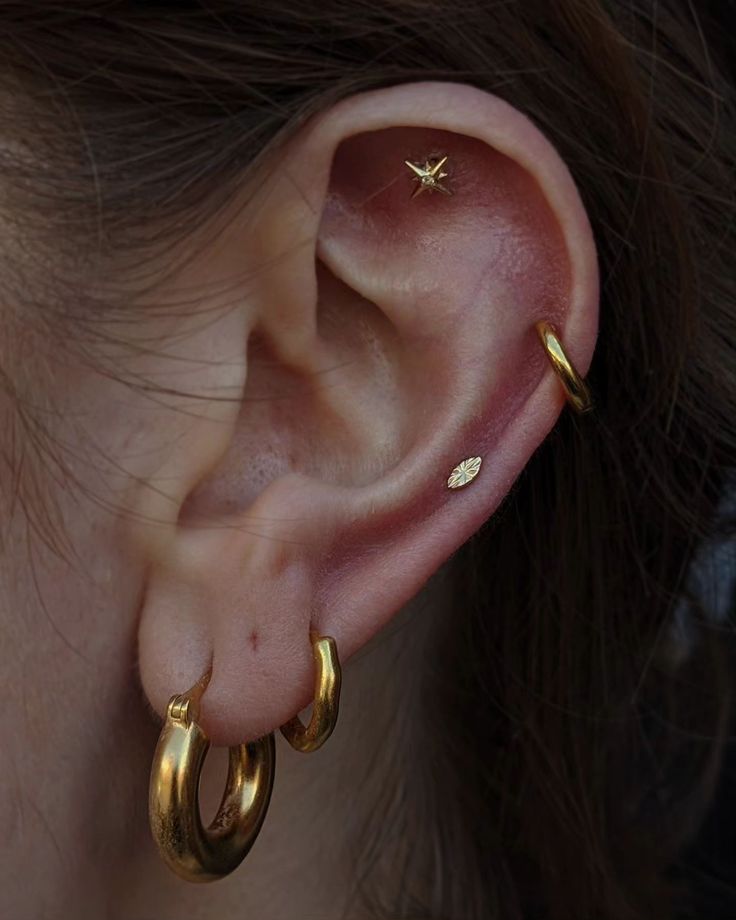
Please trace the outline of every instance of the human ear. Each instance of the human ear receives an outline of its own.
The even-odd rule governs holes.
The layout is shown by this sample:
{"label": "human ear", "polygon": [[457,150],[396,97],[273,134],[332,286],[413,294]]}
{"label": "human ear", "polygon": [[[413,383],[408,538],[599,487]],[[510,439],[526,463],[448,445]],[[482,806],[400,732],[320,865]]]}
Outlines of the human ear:
{"label": "human ear", "polygon": [[[182,435],[140,487],[132,533],[149,562],[139,630],[139,663],[142,685],[153,707],[163,715],[169,696],[193,685],[210,665],[213,672],[201,706],[201,725],[215,744],[233,744],[271,732],[309,702],[312,686],[311,634],[334,636],[343,661],[360,649],[495,510],[559,415],[565,396],[534,331],[537,320],[553,321],[581,374],[588,369],[596,336],[598,289],[595,249],[588,221],[570,174],[553,147],[523,114],[492,95],[461,84],[415,83],[347,98],[302,127],[280,152],[239,220],[229,221],[208,264],[224,252],[239,253],[249,275],[242,288],[227,368],[217,368],[218,384],[239,395],[182,422]],[[417,196],[407,161],[435,161],[445,155],[448,195],[428,191]],[[483,462],[476,480],[461,491],[448,490],[447,477],[459,461],[479,455]],[[214,327],[201,346],[211,362],[226,342]]]}

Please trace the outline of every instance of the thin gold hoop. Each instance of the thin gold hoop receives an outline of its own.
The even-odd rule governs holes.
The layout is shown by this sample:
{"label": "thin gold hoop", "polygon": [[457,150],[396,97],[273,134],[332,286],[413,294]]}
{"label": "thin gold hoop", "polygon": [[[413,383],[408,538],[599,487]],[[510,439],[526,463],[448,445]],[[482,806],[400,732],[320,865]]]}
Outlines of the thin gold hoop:
{"label": "thin gold hoop", "polygon": [[281,727],[281,732],[294,749],[306,753],[310,753],[320,748],[331,735],[337,723],[342,676],[335,640],[330,637],[320,637],[313,641],[313,653],[315,665],[314,701],[311,719],[308,726],[304,726],[297,715]]}
{"label": "thin gold hoop", "polygon": [[197,723],[200,699],[209,679],[209,673],[187,693],[172,696],[168,704],[166,717],[153,758],[149,789],[149,820],[153,836],[166,863],[179,877],[192,882],[207,882],[222,878],[237,868],[250,850],[262,826],[270,802],[275,770],[275,747],[273,733],[256,741],[230,747],[228,775],[222,799],[215,817],[207,829],[202,826],[198,798],[199,779],[210,741]]}
{"label": "thin gold hoop", "polygon": [[593,404],[589,388],[568,357],[553,326],[545,321],[539,321],[536,326],[540,339],[555,371],[561,382],[568,401],[577,412],[582,413],[592,410]]}

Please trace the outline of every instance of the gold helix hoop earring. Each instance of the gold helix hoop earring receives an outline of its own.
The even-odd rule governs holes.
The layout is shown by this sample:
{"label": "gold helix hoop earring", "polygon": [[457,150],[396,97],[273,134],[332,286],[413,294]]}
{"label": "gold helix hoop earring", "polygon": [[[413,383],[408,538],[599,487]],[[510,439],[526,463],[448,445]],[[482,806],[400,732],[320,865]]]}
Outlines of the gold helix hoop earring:
{"label": "gold helix hoop earring", "polygon": [[275,747],[273,734],[252,742],[230,747],[228,774],[224,793],[215,817],[207,829],[202,826],[198,801],[198,788],[201,771],[210,741],[197,723],[200,699],[210,677],[209,671],[190,691],[171,697],[153,760],[149,788],[149,817],[152,834],[167,865],[183,879],[194,882],[214,881],[230,873],[242,862],[258,836],[269,805],[275,770]]}
{"label": "gold helix hoop earring", "polygon": [[297,715],[281,727],[281,732],[295,750],[310,753],[320,748],[331,735],[337,723],[342,676],[335,640],[330,637],[321,637],[313,640],[313,652],[315,667],[314,698],[312,715],[308,726],[304,726]]}
{"label": "gold helix hoop earring", "polygon": [[592,398],[588,386],[579,374],[566,354],[553,326],[547,322],[539,321],[536,326],[540,339],[555,371],[561,382],[568,401],[577,412],[582,413],[589,411],[593,406]]}

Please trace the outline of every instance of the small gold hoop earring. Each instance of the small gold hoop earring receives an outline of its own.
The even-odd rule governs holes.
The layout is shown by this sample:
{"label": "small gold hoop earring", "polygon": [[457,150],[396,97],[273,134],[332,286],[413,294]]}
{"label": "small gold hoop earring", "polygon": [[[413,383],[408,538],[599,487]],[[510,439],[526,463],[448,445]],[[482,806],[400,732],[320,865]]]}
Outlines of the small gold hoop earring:
{"label": "small gold hoop earring", "polygon": [[198,800],[199,779],[210,741],[197,723],[200,699],[209,679],[209,673],[187,693],[172,696],[168,704],[166,717],[153,758],[149,789],[149,820],[153,836],[166,863],[179,877],[192,882],[207,882],[222,878],[237,868],[250,850],[263,824],[272,792],[275,768],[275,747],[273,734],[252,742],[230,747],[228,775],[224,792],[216,816],[206,830],[202,825]]}
{"label": "small gold hoop earring", "polygon": [[566,354],[553,326],[545,321],[539,321],[536,326],[540,339],[555,371],[561,382],[568,401],[577,412],[582,413],[589,411],[593,406],[592,398],[588,386],[579,374]]}
{"label": "small gold hoop earring", "polygon": [[342,676],[335,640],[330,637],[321,637],[313,640],[313,652],[315,667],[314,698],[312,715],[308,726],[304,726],[297,715],[281,727],[281,732],[295,750],[306,753],[310,753],[320,748],[331,735],[337,723]]}

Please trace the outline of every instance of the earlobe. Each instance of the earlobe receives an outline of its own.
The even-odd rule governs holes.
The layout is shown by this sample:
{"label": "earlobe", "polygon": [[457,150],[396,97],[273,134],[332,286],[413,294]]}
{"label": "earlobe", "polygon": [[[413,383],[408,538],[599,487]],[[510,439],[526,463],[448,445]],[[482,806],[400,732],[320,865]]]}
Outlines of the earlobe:
{"label": "earlobe", "polygon": [[[241,408],[232,418],[227,448],[189,495],[162,555],[153,563],[140,628],[141,679],[153,706],[162,713],[170,696],[195,682],[211,661],[213,676],[202,701],[202,726],[216,744],[233,744],[272,731],[295,715],[311,696],[313,671],[310,631],[335,637],[343,661],[369,640],[453,552],[491,515],[556,419],[565,396],[537,334],[536,323],[551,320],[581,373],[590,363],[597,322],[597,268],[591,232],[573,182],[555,151],[523,115],[488,94],[460,85],[418,84],[395,87],[343,101],[293,138],[241,246],[265,266],[249,291],[250,326],[261,345],[251,350]],[[408,161],[431,171],[439,162],[448,194],[427,185],[421,195]],[[447,488],[456,467],[477,457],[483,460],[471,481],[466,463],[462,490]]]}

